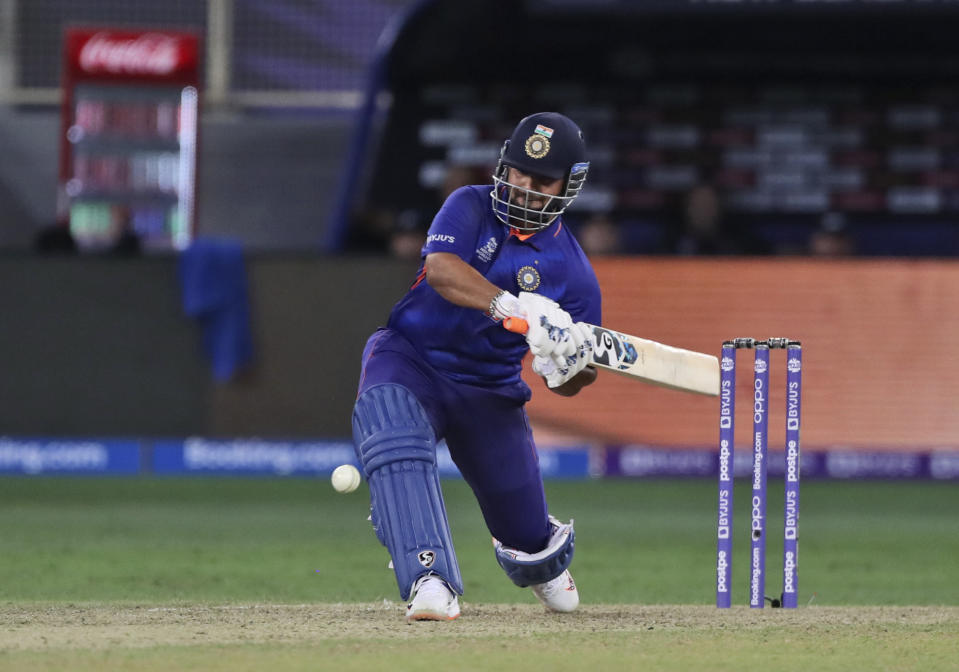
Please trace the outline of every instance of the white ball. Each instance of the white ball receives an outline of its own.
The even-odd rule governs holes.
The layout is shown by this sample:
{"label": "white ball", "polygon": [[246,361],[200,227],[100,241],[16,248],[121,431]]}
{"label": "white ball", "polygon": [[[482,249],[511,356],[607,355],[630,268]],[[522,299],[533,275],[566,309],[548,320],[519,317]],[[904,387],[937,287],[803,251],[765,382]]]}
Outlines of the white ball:
{"label": "white ball", "polygon": [[334,488],[337,492],[344,493],[349,493],[357,489],[361,482],[361,474],[353,465],[345,464],[338,467],[332,472],[331,481]]}

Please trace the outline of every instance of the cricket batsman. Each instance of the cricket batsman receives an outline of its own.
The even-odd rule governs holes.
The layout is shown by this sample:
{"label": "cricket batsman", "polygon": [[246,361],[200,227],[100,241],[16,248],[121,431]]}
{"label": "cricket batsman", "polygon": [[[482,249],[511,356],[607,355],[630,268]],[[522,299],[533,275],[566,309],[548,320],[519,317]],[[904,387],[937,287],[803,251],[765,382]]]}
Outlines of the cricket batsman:
{"label": "cricket batsman", "polygon": [[[464,588],[451,536],[436,464],[436,441],[445,439],[453,460],[474,493],[493,539],[496,559],[512,582],[530,588],[547,609],[565,613],[576,609],[580,599],[569,569],[574,549],[574,528],[549,515],[535,445],[524,406],[532,394],[521,378],[522,359],[528,349],[533,353],[532,368],[553,392],[570,397],[595,381],[596,371],[589,366],[592,344],[586,323],[601,324],[601,296],[595,272],[562,217],[582,189],[589,169],[582,132],[574,122],[559,113],[543,112],[523,118],[503,146],[491,185],[464,186],[451,194],[435,216],[422,251],[423,263],[408,293],[394,306],[385,328],[378,329],[367,341],[352,422],[354,446],[371,490],[371,518],[376,535],[390,552],[401,598],[408,601],[406,620],[454,620],[460,613],[458,598]],[[530,326],[525,336],[503,329],[501,319],[522,316]]]}

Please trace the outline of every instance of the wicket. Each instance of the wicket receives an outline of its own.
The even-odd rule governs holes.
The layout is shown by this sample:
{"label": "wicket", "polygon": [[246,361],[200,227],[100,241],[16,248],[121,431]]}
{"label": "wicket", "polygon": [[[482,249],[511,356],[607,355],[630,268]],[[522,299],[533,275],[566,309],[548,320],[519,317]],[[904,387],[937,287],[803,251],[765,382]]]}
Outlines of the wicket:
{"label": "wicket", "polygon": [[[784,338],[771,338],[764,341],[751,338],[736,338],[723,343],[721,361],[719,459],[719,489],[718,498],[716,607],[723,608],[731,607],[731,595],[736,374],[736,354],[739,349],[755,349],[753,389],[753,446],[750,551],[749,602],[750,608],[763,608],[766,599],[775,607],[795,608],[797,604],[798,576],[798,537],[800,462],[800,418],[802,351],[800,342]],[[784,349],[787,355],[786,404],[783,588],[780,598],[767,598],[765,592],[768,414],[770,349]]]}

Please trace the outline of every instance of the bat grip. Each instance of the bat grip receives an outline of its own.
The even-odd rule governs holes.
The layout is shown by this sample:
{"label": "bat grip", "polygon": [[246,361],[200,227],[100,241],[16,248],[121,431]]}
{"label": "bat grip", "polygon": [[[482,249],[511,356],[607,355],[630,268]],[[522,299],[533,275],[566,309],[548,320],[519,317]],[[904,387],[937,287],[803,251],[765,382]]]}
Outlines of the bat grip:
{"label": "bat grip", "polygon": [[509,317],[504,319],[502,323],[504,327],[509,331],[520,334],[526,334],[529,328],[526,320],[521,318],[513,317]]}

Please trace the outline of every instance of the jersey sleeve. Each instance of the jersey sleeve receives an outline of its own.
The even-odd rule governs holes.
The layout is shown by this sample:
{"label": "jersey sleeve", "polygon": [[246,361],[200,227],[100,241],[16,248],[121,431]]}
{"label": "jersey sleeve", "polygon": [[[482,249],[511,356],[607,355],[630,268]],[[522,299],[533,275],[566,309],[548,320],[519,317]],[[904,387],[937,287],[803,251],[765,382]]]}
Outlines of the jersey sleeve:
{"label": "jersey sleeve", "polygon": [[602,299],[599,284],[594,271],[586,256],[578,249],[578,255],[579,268],[574,276],[576,280],[571,286],[572,291],[568,292],[568,299],[562,302],[562,306],[570,315],[575,322],[583,321],[593,325],[602,325]]}
{"label": "jersey sleeve", "polygon": [[422,256],[437,252],[442,252],[455,254],[468,263],[474,253],[479,233],[480,212],[479,207],[484,204],[479,202],[476,191],[470,187],[460,187],[449,196],[435,216],[427,233],[426,241],[422,250]]}

